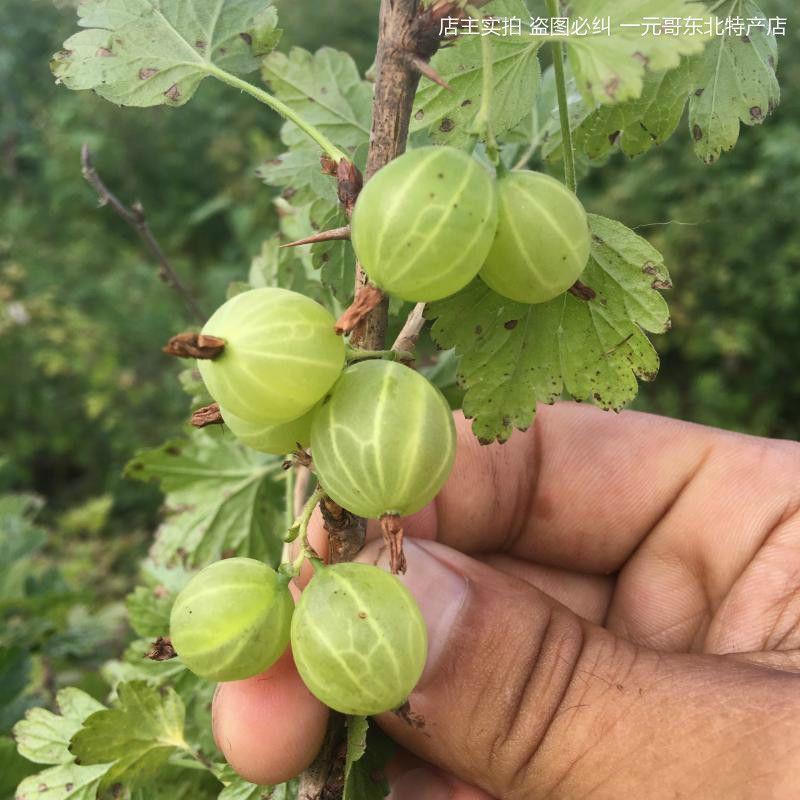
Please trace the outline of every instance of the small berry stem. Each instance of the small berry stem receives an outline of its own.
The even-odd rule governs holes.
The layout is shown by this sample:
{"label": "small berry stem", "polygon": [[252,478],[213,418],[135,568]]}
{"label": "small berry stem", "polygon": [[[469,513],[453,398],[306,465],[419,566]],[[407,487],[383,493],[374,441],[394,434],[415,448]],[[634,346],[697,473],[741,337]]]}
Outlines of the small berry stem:
{"label": "small berry stem", "polygon": [[359,348],[354,348],[348,345],[346,352],[346,361],[350,364],[366,360],[385,360],[399,362],[409,362],[414,360],[414,353],[398,349],[378,350],[363,350]]}
{"label": "small berry stem", "polygon": [[305,504],[302,513],[290,530],[286,541],[290,542],[300,538],[300,546],[298,556],[287,571],[293,576],[299,575],[303,562],[307,559],[319,559],[316,553],[308,543],[308,526],[314,510],[324,496],[324,490],[318,485]]}

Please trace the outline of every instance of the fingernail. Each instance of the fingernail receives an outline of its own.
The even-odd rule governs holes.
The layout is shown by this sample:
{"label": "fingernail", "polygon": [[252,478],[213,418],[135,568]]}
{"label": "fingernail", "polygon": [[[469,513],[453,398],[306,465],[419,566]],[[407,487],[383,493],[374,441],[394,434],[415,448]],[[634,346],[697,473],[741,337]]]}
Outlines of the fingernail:
{"label": "fingernail", "polygon": [[[466,599],[468,584],[465,578],[436,556],[436,550],[445,546],[434,543],[406,539],[404,546],[407,563],[407,572],[397,576],[415,597],[425,620],[428,633],[429,650],[425,669],[420,684],[434,672],[441,657],[447,648],[451,633]],[[356,560],[374,564],[389,571],[388,552],[379,540],[367,546]]]}
{"label": "fingernail", "polygon": [[424,767],[410,771],[401,776],[392,786],[390,800],[450,800],[452,793],[449,783],[441,777],[439,773],[431,769]]}

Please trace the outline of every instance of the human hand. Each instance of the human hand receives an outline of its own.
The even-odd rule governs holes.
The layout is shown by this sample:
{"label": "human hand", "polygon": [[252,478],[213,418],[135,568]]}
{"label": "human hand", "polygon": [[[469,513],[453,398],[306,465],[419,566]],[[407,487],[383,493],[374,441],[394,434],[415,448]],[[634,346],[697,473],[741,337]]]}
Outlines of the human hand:
{"label": "human hand", "polygon": [[[800,785],[800,447],[795,444],[757,439],[636,413],[613,416],[582,405],[562,404],[540,409],[535,426],[503,446],[480,447],[459,417],[459,450],[453,474],[433,505],[405,521],[408,572],[402,579],[419,601],[429,629],[430,651],[424,675],[409,701],[417,726],[391,712],[376,719],[403,749],[391,770],[394,800],[465,800],[555,798],[797,798]],[[297,773],[313,758],[323,736],[327,711],[304,689],[288,654],[263,677],[222,685],[214,701],[214,728],[218,744],[236,770],[257,783],[275,783]],[[383,565],[380,536],[358,558]],[[325,540],[318,520],[311,540],[324,554]]]}

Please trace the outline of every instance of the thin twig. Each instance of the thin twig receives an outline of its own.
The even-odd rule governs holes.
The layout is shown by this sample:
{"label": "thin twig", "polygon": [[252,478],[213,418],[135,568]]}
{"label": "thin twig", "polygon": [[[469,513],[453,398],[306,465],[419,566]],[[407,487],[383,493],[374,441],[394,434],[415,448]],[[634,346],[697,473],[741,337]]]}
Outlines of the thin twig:
{"label": "thin twig", "polygon": [[394,343],[392,349],[401,352],[413,352],[417,344],[426,321],[424,315],[426,303],[418,303],[410,313],[404,325]]}
{"label": "thin twig", "polygon": [[81,151],[82,173],[84,178],[96,191],[101,206],[109,205],[115,213],[136,231],[146,249],[159,266],[159,277],[180,295],[187,307],[198,322],[203,324],[208,317],[200,308],[192,295],[182,281],[150,229],[145,217],[143,206],[138,201],[128,208],[111,192],[102,180],[93,164],[88,144],[84,144]]}

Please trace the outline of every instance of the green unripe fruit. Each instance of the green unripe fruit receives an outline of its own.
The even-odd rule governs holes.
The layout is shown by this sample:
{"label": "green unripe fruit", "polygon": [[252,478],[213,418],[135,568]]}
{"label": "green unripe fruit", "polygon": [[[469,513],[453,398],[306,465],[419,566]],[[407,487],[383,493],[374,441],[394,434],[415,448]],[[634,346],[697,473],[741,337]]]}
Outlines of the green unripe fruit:
{"label": "green unripe fruit", "polygon": [[397,708],[405,702],[421,676],[427,656],[427,630],[415,599],[397,578],[376,567],[364,564],[346,563],[323,568],[316,573],[301,596],[291,626],[292,651],[298,671],[309,690],[326,705],[342,713],[354,715],[372,715]]}
{"label": "green unripe fruit", "polygon": [[590,253],[590,235],[586,213],[578,198],[561,183],[550,176],[530,171],[513,171],[500,178],[497,183],[499,218],[496,236],[480,276],[495,292],[518,302],[532,304],[547,302],[568,290],[578,279],[586,267]]}
{"label": "green unripe fruit", "polygon": [[198,676],[218,681],[240,680],[256,675],[269,667],[280,657],[287,647],[294,604],[288,588],[288,580],[263,563],[249,558],[231,558],[214,563],[199,572],[178,595],[171,611],[170,633],[173,646],[184,664]]}
{"label": "green unripe fruit", "polygon": [[365,361],[346,369],[330,394],[320,406],[313,420],[311,436],[313,461],[320,482],[330,497],[350,512],[366,518],[378,518],[386,514],[408,515],[420,510],[435,497],[449,475],[455,455],[456,437],[451,410],[442,394],[420,374],[396,362]]}
{"label": "green unripe fruit", "polygon": [[343,369],[345,357],[345,341],[334,333],[335,320],[325,308],[304,295],[278,288],[260,288],[236,295],[217,310],[203,328],[202,334],[218,337],[225,341],[224,352],[214,360],[198,360],[198,367],[209,392],[218,403],[232,414],[253,423],[280,424],[294,420],[311,409],[331,387]]}
{"label": "green unripe fruit", "polygon": [[258,451],[275,455],[284,455],[294,452],[299,446],[304,448],[310,445],[310,431],[315,408],[305,414],[296,420],[278,425],[271,425],[263,423],[252,423],[238,417],[221,407],[220,411],[225,424],[240,442],[253,449]]}
{"label": "green unripe fruit", "polygon": [[493,182],[485,169],[476,161],[462,151],[449,147],[425,147],[405,153],[380,170],[365,186],[358,198],[352,218],[352,242],[359,260],[372,281],[387,293],[411,302],[431,302],[454,294],[471,282],[478,273],[491,246],[497,223],[497,209]]}

